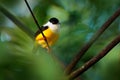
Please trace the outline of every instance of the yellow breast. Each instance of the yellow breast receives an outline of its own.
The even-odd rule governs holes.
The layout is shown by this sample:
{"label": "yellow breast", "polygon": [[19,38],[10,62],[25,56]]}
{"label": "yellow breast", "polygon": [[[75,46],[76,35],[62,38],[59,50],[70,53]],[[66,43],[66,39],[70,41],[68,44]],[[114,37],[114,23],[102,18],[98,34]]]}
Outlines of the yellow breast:
{"label": "yellow breast", "polygon": [[[49,45],[50,46],[54,44],[58,38],[58,33],[56,33],[50,30],[52,29],[49,28],[44,31],[43,32],[43,33],[45,36]],[[42,34],[40,33],[41,34],[37,35],[35,39],[37,43],[41,45],[44,49],[45,47],[46,49],[47,45],[44,38]]]}

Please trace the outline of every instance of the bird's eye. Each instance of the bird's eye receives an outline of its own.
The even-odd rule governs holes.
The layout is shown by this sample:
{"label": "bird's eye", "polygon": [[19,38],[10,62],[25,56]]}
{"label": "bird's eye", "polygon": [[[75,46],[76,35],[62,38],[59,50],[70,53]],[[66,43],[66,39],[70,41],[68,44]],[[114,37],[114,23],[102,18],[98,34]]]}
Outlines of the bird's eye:
{"label": "bird's eye", "polygon": [[50,20],[49,21],[54,24],[58,24],[59,22],[60,21],[56,18],[50,18]]}

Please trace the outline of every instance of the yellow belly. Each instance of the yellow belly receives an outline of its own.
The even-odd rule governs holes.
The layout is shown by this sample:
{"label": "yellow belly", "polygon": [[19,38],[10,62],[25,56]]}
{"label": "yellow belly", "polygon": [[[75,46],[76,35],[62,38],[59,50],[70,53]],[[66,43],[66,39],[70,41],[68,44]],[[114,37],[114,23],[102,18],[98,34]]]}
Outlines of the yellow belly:
{"label": "yellow belly", "polygon": [[[44,34],[46,38],[49,45],[50,46],[54,44],[58,38],[58,33],[56,33],[52,32],[50,28],[46,29],[48,30],[43,31]],[[38,34],[35,39],[38,44],[39,44],[44,48],[48,47],[47,46],[47,45],[44,38],[40,32],[39,36]]]}

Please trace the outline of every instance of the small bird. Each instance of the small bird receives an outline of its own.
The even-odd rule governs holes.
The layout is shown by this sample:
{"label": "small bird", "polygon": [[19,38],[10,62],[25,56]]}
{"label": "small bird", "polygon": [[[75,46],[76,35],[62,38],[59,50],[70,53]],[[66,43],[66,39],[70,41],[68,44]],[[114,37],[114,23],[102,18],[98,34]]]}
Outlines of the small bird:
{"label": "small bird", "polygon": [[36,43],[39,43],[37,44],[41,45],[41,47],[48,49],[48,46],[49,45],[50,46],[54,44],[57,40],[59,36],[59,34],[60,24],[58,19],[53,17],[54,18],[50,18],[48,22],[41,27],[43,28],[41,28],[43,33],[46,38],[48,43],[48,45],[47,46],[47,44],[44,37],[43,36],[40,30],[37,31],[35,35],[35,39]]}

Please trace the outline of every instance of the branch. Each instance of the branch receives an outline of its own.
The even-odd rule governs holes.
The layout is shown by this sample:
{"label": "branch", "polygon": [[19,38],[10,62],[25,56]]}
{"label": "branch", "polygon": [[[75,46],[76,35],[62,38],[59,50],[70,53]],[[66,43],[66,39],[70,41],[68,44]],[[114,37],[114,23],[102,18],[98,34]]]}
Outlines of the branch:
{"label": "branch", "polygon": [[73,59],[70,64],[66,67],[65,73],[68,74],[70,74],[72,70],[76,65],[81,58],[87,51],[92,45],[100,36],[112,23],[120,14],[120,9],[118,9],[108,20],[104,23],[98,31],[96,31],[96,32],[91,38],[89,42],[85,44],[75,57]]}
{"label": "branch", "polygon": [[34,20],[34,21],[36,24],[41,33],[44,38],[48,48],[50,51],[50,49],[47,39],[42,31],[42,30],[38,22],[31,9],[27,1],[28,0],[24,0],[32,16]]}
{"label": "branch", "polygon": [[112,42],[108,44],[99,54],[91,59],[87,62],[81,67],[75,71],[70,74],[69,77],[70,80],[75,78],[79,76],[81,74],[87,70],[96,63],[107,54],[108,54],[109,51],[117,45],[120,41],[120,35],[118,36],[112,41],[110,41]]}
{"label": "branch", "polygon": [[31,30],[19,20],[12,14],[6,9],[2,6],[1,5],[0,3],[0,12],[1,12],[12,21],[14,22],[12,23],[14,23],[22,30],[29,36],[33,39],[34,37],[34,32]]}

